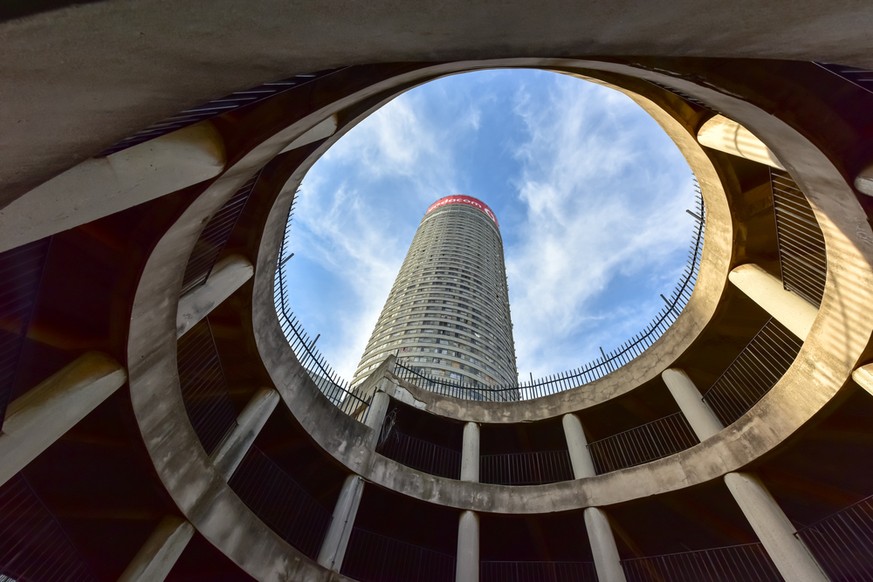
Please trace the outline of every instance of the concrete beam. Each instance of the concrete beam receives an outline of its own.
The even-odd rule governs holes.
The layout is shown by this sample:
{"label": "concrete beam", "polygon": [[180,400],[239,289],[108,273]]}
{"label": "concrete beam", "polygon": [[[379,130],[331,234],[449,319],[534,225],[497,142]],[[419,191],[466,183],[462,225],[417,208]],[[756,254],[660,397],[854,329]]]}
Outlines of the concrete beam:
{"label": "concrete beam", "polygon": [[698,131],[697,140],[702,145],[726,153],[764,164],[777,169],[785,170],[785,168],[770,149],[750,131],[738,123],[721,115],[715,115],[702,125]]}
{"label": "concrete beam", "polygon": [[459,521],[458,539],[456,563],[456,574],[455,581],[460,582],[478,582],[480,565],[479,534],[479,522],[478,515],[471,511],[464,511],[461,515]]}
{"label": "concrete beam", "polygon": [[232,255],[222,259],[216,263],[205,283],[182,296],[179,300],[176,319],[177,325],[177,337],[181,337],[251,278],[254,272],[254,268],[249,260],[240,255]]}
{"label": "concrete beam", "polygon": [[225,156],[222,138],[210,122],[201,122],[102,158],[89,159],[35,188],[0,210],[0,252],[79,226],[217,176],[225,168]]}
{"label": "concrete beam", "polygon": [[194,528],[190,523],[175,516],[167,516],[159,524],[119,578],[119,582],[160,582],[165,579],[193,536]]}
{"label": "concrete beam", "polygon": [[870,164],[863,169],[854,179],[854,187],[860,192],[869,196],[873,196],[873,164]]}
{"label": "concrete beam", "polygon": [[718,418],[701,397],[701,394],[693,382],[683,370],[675,368],[664,370],[662,377],[670,392],[685,417],[701,442],[721,431],[724,427]]}
{"label": "concrete beam", "polygon": [[814,321],[818,314],[817,308],[799,296],[789,291],[785,290],[781,281],[756,264],[745,264],[734,268],[729,275],[729,280],[739,289],[798,337],[802,340],[806,339]]}
{"label": "concrete beam", "polygon": [[586,435],[579,419],[575,414],[569,413],[562,416],[562,423],[575,478],[579,479],[596,476],[596,471],[588,446]]}
{"label": "concrete beam", "polygon": [[278,392],[272,388],[265,388],[258,391],[251,399],[238,417],[235,427],[212,454],[212,460],[217,470],[227,479],[231,477],[243,459],[257,436],[275,409],[280,399]]}
{"label": "concrete beam", "polygon": [[873,394],[873,364],[866,364],[854,370],[852,374],[852,379],[859,385],[871,394]]}
{"label": "concrete beam", "polygon": [[336,572],[340,571],[364,488],[364,482],[362,478],[356,475],[349,475],[343,485],[333,513],[331,522],[320,550],[317,560],[318,564]]}
{"label": "concrete beam", "polygon": [[599,507],[590,507],[584,510],[584,518],[599,582],[625,582],[625,576],[621,566],[620,559],[610,524],[606,515]]}
{"label": "concrete beam", "polygon": [[127,371],[107,355],[95,352],[90,352],[83,355],[9,404],[0,439],[0,486],[16,474],[125,383],[127,379]]}
{"label": "concrete beam", "polygon": [[763,484],[753,475],[745,473],[730,473],[724,476],[725,483],[780,573],[787,580],[803,582],[824,582],[828,580],[802,541],[795,536],[795,528]]}
{"label": "concrete beam", "polygon": [[334,114],[317,124],[286,146],[280,153],[284,153],[329,137],[337,131],[338,125],[338,114]]}

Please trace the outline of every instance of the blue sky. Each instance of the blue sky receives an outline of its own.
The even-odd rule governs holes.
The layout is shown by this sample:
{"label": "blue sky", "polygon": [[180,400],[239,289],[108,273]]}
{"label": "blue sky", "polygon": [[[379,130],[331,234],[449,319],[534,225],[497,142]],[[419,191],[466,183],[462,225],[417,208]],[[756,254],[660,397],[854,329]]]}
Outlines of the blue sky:
{"label": "blue sky", "polygon": [[400,95],[349,132],[316,163],[304,179],[292,225],[290,247],[294,254],[285,271],[292,284],[291,306],[312,338],[319,333],[318,347],[343,376],[350,379],[424,211],[435,199],[460,192],[482,199],[496,212],[504,241],[514,333],[520,378],[537,377],[579,366],[630,337],[652,319],[679,278],[691,240],[693,220],[684,210],[693,207],[692,173],[672,141],[642,109],[619,92],[565,75],[529,70],[493,70],[446,77]]}

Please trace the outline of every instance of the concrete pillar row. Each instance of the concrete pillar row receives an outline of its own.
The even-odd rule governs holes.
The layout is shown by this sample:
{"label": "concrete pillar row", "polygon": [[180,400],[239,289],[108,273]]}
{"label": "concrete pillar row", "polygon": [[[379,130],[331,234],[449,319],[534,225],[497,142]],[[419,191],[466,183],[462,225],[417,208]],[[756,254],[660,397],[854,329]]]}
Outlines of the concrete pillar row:
{"label": "concrete pillar row", "polygon": [[364,481],[359,475],[349,475],[344,482],[333,512],[331,521],[318,555],[317,560],[318,564],[333,571],[340,572],[364,488]]}
{"label": "concrete pillar row", "polygon": [[805,340],[818,313],[818,308],[792,292],[785,290],[781,281],[756,264],[745,264],[734,268],[729,274],[729,280],[733,284],[800,339]]}
{"label": "concrete pillar row", "polygon": [[480,433],[478,424],[474,422],[467,422],[464,427],[462,449],[460,478],[462,481],[479,482],[480,453]]}
{"label": "concrete pillar row", "polygon": [[597,574],[598,582],[625,582],[626,578],[623,571],[613,533],[607,517],[601,508],[590,507],[584,510],[584,518]]}
{"label": "concrete pillar row", "polygon": [[127,381],[127,371],[106,354],[89,351],[18,398],[8,406],[0,438],[0,485],[4,484],[111,395]]}
{"label": "concrete pillar row", "polygon": [[243,459],[261,430],[275,409],[280,399],[278,391],[273,388],[263,388],[254,395],[237,418],[236,425],[212,454],[212,460],[216,469],[226,479],[230,479]]}
{"label": "concrete pillar row", "polygon": [[206,282],[182,296],[179,300],[176,319],[177,325],[177,338],[182,336],[209,314],[212,310],[223,302],[253,276],[254,268],[248,259],[240,255],[232,255],[222,259],[215,264]]}
{"label": "concrete pillar row", "polygon": [[662,372],[662,378],[680,409],[701,442],[721,431],[724,427],[719,419],[702,398],[701,394],[693,382],[683,370],[676,368],[671,368]]}
{"label": "concrete pillar row", "polygon": [[456,563],[456,582],[478,582],[480,566],[479,531],[479,519],[477,513],[470,511],[463,511],[459,520],[458,541]]}
{"label": "concrete pillar row", "polygon": [[119,578],[119,582],[161,582],[166,578],[181,555],[194,533],[194,528],[189,522],[174,516],[167,516],[158,525]]}
{"label": "concrete pillar row", "polygon": [[723,480],[781,575],[787,580],[802,582],[824,582],[828,580],[815,559],[800,539],[795,536],[795,528],[761,481],[752,474],[736,472],[726,474]]}

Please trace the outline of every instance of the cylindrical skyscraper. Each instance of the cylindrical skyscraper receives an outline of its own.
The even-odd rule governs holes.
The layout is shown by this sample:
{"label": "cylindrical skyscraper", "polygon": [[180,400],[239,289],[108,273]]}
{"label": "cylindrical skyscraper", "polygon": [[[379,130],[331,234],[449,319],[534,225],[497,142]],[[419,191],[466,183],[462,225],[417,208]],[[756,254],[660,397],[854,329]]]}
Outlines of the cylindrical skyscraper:
{"label": "cylindrical skyscraper", "polygon": [[[502,242],[497,220],[491,209],[477,198],[461,195],[451,195],[438,200],[428,208],[416,233],[353,378],[353,384],[363,381],[389,354],[395,353],[404,361],[434,379],[473,387],[512,386],[518,382]],[[474,390],[472,397],[489,398],[485,393],[477,395]]]}

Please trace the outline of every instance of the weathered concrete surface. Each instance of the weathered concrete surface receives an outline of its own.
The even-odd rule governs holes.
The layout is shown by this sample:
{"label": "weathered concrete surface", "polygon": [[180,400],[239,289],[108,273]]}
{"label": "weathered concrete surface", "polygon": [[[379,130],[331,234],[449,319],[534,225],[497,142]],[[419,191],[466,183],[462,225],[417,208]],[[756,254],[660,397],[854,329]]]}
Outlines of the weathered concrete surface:
{"label": "weathered concrete surface", "polygon": [[702,398],[700,392],[688,375],[683,370],[673,368],[663,371],[662,377],[670,392],[683,414],[688,421],[696,435],[701,442],[715,435],[724,428],[722,424]]}
{"label": "weathered concrete surface", "polygon": [[784,170],[784,168],[773,153],[761,140],[740,124],[721,115],[715,115],[704,123],[698,131],[697,137],[700,144],[729,154],[738,156],[779,169]]}
{"label": "weathered concrete surface", "polygon": [[474,512],[464,511],[461,515],[459,521],[456,561],[456,574],[455,581],[460,582],[478,582],[480,566],[479,536],[480,532],[478,516]]}
{"label": "weathered concrete surface", "polygon": [[591,507],[584,510],[584,518],[597,574],[598,581],[619,582],[624,582],[625,578],[616,544],[609,521],[605,513],[599,508]]}
{"label": "weathered concrete surface", "polygon": [[194,528],[190,523],[175,516],[167,516],[158,525],[132,561],[119,578],[119,582],[160,582],[165,579],[186,547],[194,533]]}
{"label": "weathered concrete surface", "polygon": [[232,476],[250,448],[259,433],[276,407],[280,399],[277,391],[272,388],[265,388],[258,391],[252,398],[237,418],[236,425],[213,453],[211,457],[216,470],[228,480]]}
{"label": "weathered concrete surface", "polygon": [[349,475],[344,482],[331,517],[331,522],[325,536],[316,561],[324,567],[337,572],[341,570],[345,554],[352,531],[365,484],[362,478],[356,475]]}
{"label": "weathered concrete surface", "polygon": [[177,336],[181,337],[253,276],[254,269],[250,261],[245,257],[238,255],[230,255],[219,260],[213,268],[204,284],[190,291],[179,299],[177,311]]}
{"label": "weathered concrete surface", "polygon": [[801,340],[806,339],[818,314],[816,307],[801,297],[785,289],[781,281],[756,264],[744,264],[733,269],[728,277],[730,281]]}

